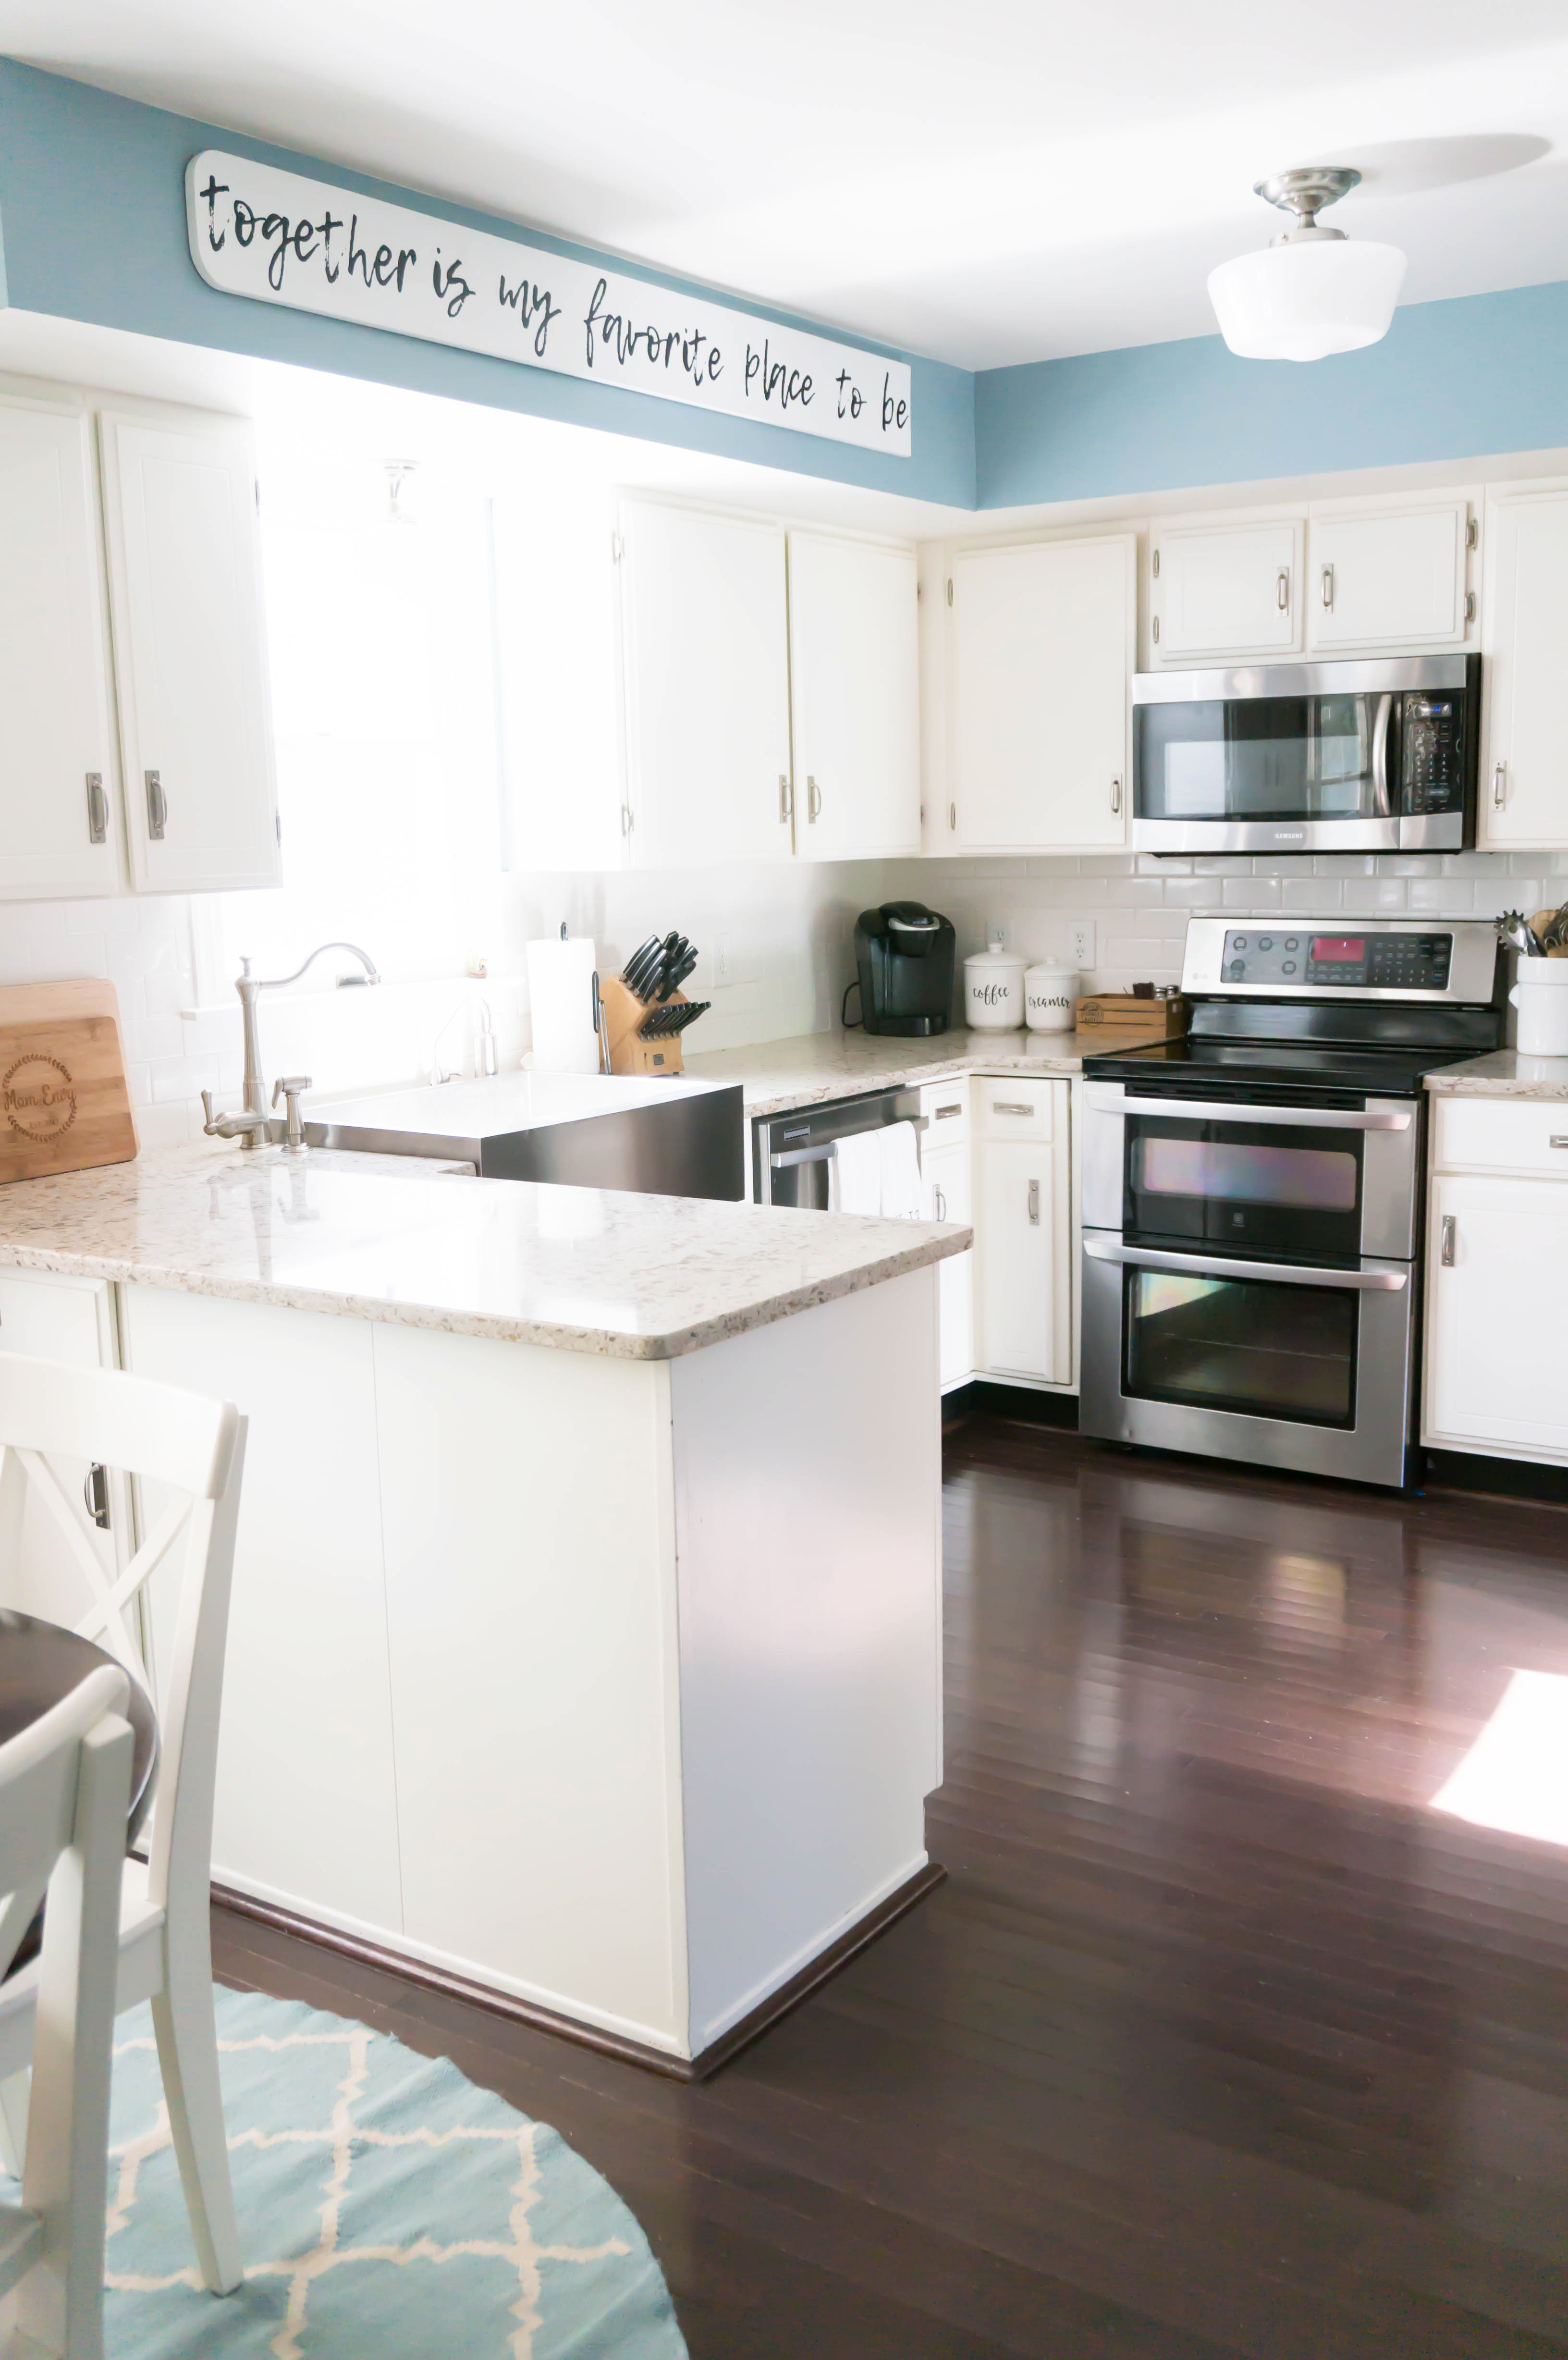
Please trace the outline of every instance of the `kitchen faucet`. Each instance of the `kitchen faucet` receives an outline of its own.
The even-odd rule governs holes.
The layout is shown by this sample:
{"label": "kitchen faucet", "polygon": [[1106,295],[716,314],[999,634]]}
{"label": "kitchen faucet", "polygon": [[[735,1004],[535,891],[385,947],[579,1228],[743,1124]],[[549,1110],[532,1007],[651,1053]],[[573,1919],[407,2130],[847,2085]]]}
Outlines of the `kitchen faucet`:
{"label": "kitchen faucet", "polygon": [[332,941],[316,947],[292,975],[279,978],[258,978],[252,976],[250,957],[241,957],[241,974],[234,981],[241,1000],[244,1032],[243,1110],[235,1113],[214,1114],[212,1092],[201,1091],[205,1134],[226,1138],[240,1136],[244,1149],[251,1151],[266,1142],[271,1126],[260,1052],[256,1008],[257,995],[263,990],[284,988],[298,981],[319,956],[332,948],[348,952],[362,963],[366,985],[378,985],[381,979],[373,961],[362,948],[346,941]]}

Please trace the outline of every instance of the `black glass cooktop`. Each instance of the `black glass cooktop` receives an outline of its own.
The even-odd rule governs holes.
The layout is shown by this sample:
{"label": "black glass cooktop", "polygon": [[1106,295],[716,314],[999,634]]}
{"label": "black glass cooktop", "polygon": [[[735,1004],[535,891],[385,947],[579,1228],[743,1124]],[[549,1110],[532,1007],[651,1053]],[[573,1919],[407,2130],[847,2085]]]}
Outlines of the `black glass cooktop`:
{"label": "black glass cooktop", "polygon": [[1388,1096],[1418,1096],[1427,1073],[1478,1054],[1475,1048],[1310,1044],[1258,1039],[1244,1041],[1188,1038],[1085,1056],[1083,1068],[1087,1078],[1156,1086],[1160,1091],[1201,1095],[1204,1083],[1276,1090]]}

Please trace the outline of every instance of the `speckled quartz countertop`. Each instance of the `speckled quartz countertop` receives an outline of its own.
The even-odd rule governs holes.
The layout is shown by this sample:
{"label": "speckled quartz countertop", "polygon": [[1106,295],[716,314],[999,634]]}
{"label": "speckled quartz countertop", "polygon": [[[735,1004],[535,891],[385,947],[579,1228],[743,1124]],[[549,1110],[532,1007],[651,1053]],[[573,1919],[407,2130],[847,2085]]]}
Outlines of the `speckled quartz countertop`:
{"label": "speckled quartz countertop", "polygon": [[964,1251],[970,1229],[720,1202],[436,1175],[417,1159],[318,1151],[296,1163],[276,1148],[245,1153],[230,1142],[202,1141],[150,1152],[128,1164],[0,1186],[0,1265],[47,1270],[628,1359],[671,1359]]}
{"label": "speckled quartz countertop", "polygon": [[1511,1050],[1499,1050],[1427,1075],[1426,1088],[1433,1094],[1549,1100],[1568,1100],[1568,1057],[1552,1057],[1526,1054]]}
{"label": "speckled quartz countertop", "polygon": [[770,1114],[880,1088],[942,1081],[972,1073],[1069,1076],[1080,1073],[1085,1055],[1136,1045],[1159,1034],[1118,1024],[1054,1034],[955,1030],[930,1039],[893,1038],[855,1031],[807,1035],[746,1048],[688,1055],[685,1069],[691,1077],[712,1082],[742,1082],[748,1115]]}

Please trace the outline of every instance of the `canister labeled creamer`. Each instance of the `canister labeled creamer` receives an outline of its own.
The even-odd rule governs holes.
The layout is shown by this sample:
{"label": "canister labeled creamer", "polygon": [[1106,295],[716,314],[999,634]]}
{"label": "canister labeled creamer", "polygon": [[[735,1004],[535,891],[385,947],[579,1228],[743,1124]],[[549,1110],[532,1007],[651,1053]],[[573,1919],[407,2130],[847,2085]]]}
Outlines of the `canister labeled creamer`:
{"label": "canister labeled creamer", "polygon": [[1006,951],[999,938],[993,937],[985,952],[970,956],[964,962],[965,1022],[972,1030],[1016,1030],[1023,1024],[1024,957]]}
{"label": "canister labeled creamer", "polygon": [[1081,974],[1075,969],[1043,963],[1028,968],[1024,980],[1025,1012],[1028,1028],[1035,1032],[1066,1032],[1074,1029],[1081,986]]}

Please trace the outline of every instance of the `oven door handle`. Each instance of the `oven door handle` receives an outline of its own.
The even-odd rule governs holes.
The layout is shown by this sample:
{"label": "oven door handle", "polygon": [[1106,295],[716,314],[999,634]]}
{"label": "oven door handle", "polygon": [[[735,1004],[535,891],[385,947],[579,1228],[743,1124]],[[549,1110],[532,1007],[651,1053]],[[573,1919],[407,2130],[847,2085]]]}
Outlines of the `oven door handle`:
{"label": "oven door handle", "polygon": [[1408,1273],[1385,1269],[1337,1270],[1140,1249],[1085,1235],[1083,1242],[1085,1254],[1097,1261],[1187,1274],[1264,1280],[1294,1284],[1371,1292],[1399,1292],[1408,1286]]}
{"label": "oven door handle", "polygon": [[1408,1131],[1415,1119],[1411,1110],[1362,1111],[1310,1107],[1281,1108],[1225,1101],[1209,1101],[1179,1098],[1098,1096],[1101,1086],[1090,1084],[1089,1106],[1095,1110],[1181,1120],[1224,1120],[1240,1123],[1377,1132]]}

